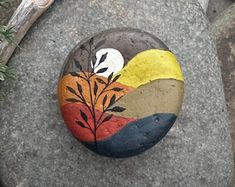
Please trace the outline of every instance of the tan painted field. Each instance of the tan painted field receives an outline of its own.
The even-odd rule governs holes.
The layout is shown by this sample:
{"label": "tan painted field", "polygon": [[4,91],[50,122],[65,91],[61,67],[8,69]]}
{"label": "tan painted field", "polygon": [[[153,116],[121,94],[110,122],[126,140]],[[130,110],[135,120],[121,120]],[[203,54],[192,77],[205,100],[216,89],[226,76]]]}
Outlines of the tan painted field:
{"label": "tan painted field", "polygon": [[178,115],[180,110],[183,98],[184,88],[184,82],[172,79],[162,79],[160,80],[155,80],[150,83],[140,87],[137,89],[121,98],[115,105],[124,107],[126,110],[118,114],[120,116],[127,117],[140,118],[148,116],[157,113],[170,113]]}

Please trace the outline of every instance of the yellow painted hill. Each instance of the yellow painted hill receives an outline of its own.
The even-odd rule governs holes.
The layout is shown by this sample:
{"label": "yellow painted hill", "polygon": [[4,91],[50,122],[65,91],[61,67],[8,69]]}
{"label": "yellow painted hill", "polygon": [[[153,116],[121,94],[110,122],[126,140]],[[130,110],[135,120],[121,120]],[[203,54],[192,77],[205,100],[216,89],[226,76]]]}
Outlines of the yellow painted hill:
{"label": "yellow painted hill", "polygon": [[164,50],[152,49],[151,50],[147,50],[142,52],[138,54],[132,59],[129,62],[118,74],[121,74],[120,78],[116,81],[119,82],[125,85],[137,88],[138,87],[142,85],[146,84],[154,80],[161,79],[174,79],[178,80],[183,81],[183,77],[181,69],[179,64],[174,54],[169,51]]}

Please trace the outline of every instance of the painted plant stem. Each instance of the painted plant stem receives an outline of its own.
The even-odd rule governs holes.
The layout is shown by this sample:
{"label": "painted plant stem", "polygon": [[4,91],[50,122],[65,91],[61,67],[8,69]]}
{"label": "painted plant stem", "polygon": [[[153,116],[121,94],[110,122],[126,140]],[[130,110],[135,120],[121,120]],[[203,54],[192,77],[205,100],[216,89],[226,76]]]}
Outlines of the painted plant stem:
{"label": "painted plant stem", "polygon": [[[85,98],[83,94],[83,89],[81,85],[77,81],[77,91],[67,85],[67,90],[78,98],[70,98],[65,101],[72,102],[79,102],[84,105],[85,105],[89,112],[89,116],[91,116],[91,120],[89,120],[88,116],[85,112],[80,109],[80,115],[82,120],[76,121],[76,124],[83,128],[89,129],[94,136],[94,140],[95,146],[98,150],[97,137],[97,133],[98,129],[105,123],[112,119],[113,115],[109,113],[105,118],[104,116],[105,112],[111,111],[116,112],[124,111],[126,108],[118,107],[119,111],[115,111],[115,107],[111,108],[121,97],[117,98],[116,94],[113,94],[113,90],[115,92],[119,92],[124,89],[117,87],[110,89],[110,86],[116,81],[117,81],[120,75],[113,77],[114,72],[109,75],[106,81],[98,77],[93,79],[92,77],[96,74],[95,72],[95,68],[104,62],[107,56],[107,53],[103,54],[98,63],[93,49],[97,48],[92,46],[94,42],[92,37],[87,47],[83,45],[81,48],[84,51],[88,53],[87,64],[87,69],[86,73],[78,60],[74,59],[74,62],[80,73],[74,72],[69,73],[73,76],[80,78],[86,81],[88,85],[88,94],[89,98]],[[102,112],[99,117],[96,109],[98,101],[105,92],[106,94],[102,101]],[[108,69],[106,68],[102,68],[96,73],[104,72]],[[112,93],[110,100],[108,101],[107,95],[109,92]],[[99,89],[99,85],[102,85],[103,89]]]}

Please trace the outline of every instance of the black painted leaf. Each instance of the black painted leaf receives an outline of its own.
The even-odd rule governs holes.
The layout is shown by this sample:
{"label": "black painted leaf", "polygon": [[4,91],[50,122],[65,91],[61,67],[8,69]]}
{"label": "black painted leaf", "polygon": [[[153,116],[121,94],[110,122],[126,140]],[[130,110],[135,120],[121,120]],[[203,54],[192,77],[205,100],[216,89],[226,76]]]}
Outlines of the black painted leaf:
{"label": "black painted leaf", "polygon": [[85,128],[85,127],[84,123],[80,121],[76,121],[76,122],[80,127]]}
{"label": "black painted leaf", "polygon": [[106,94],[104,98],[103,97],[103,102],[102,103],[104,107],[107,100],[107,96]]}
{"label": "black painted leaf", "polygon": [[101,68],[103,69],[99,69],[96,73],[101,73],[105,72],[108,68]]}
{"label": "black painted leaf", "polygon": [[86,49],[84,45],[85,44],[81,45],[80,49],[81,48],[83,50],[85,50]]}
{"label": "black painted leaf", "polygon": [[76,81],[77,85],[77,88],[80,93],[82,93],[82,86],[77,82]]}
{"label": "black painted leaf", "polygon": [[92,63],[94,69],[96,62],[97,59],[95,54],[93,57],[92,55]]}
{"label": "black painted leaf", "polygon": [[118,75],[114,77],[113,82],[117,81],[121,75]]}
{"label": "black painted leaf", "polygon": [[113,95],[110,100],[110,102],[108,106],[108,107],[112,106],[115,102],[116,98],[116,95]]}
{"label": "black painted leaf", "polygon": [[69,73],[73,76],[76,77],[85,78],[83,77],[82,76],[75,72],[71,72]]}
{"label": "black painted leaf", "polygon": [[105,61],[105,60],[107,57],[108,52],[106,52],[106,53],[102,55],[99,61],[99,64],[98,65]]}
{"label": "black painted leaf", "polygon": [[89,42],[89,45],[93,45],[94,39],[93,37],[92,37]]}
{"label": "black painted leaf", "polygon": [[107,111],[118,112],[122,112],[127,109],[119,106],[116,106],[112,108]]}
{"label": "black painted leaf", "polygon": [[79,61],[75,59],[74,60],[76,67],[82,71],[82,67]]}
{"label": "black painted leaf", "polygon": [[98,90],[98,86],[95,80],[94,87],[94,95],[96,95]]}
{"label": "black painted leaf", "polygon": [[96,49],[100,47],[105,43],[105,39],[103,40],[102,40],[96,44],[95,49],[96,47]]}
{"label": "black painted leaf", "polygon": [[106,82],[105,82],[101,79],[100,78],[96,78],[97,81],[102,84],[106,84]]}
{"label": "black painted leaf", "polygon": [[72,93],[76,95],[77,95],[75,90],[72,88],[68,86],[65,87],[67,87],[67,91],[68,90]]}
{"label": "black painted leaf", "polygon": [[82,117],[84,121],[88,122],[88,118],[86,114],[81,110],[80,111],[81,117]]}
{"label": "black painted leaf", "polygon": [[76,102],[80,102],[80,101],[74,98],[67,98],[66,101],[70,102],[74,102],[72,103]]}
{"label": "black painted leaf", "polygon": [[115,87],[113,88],[111,89],[118,92],[123,90],[123,88]]}
{"label": "black painted leaf", "polygon": [[73,76],[78,76],[79,74],[75,72],[71,72],[69,73]]}
{"label": "black painted leaf", "polygon": [[111,113],[109,116],[108,114],[107,118],[106,116],[102,122],[103,123],[110,120],[113,116]]}
{"label": "black painted leaf", "polygon": [[113,76],[113,71],[108,77],[108,82],[110,82]]}

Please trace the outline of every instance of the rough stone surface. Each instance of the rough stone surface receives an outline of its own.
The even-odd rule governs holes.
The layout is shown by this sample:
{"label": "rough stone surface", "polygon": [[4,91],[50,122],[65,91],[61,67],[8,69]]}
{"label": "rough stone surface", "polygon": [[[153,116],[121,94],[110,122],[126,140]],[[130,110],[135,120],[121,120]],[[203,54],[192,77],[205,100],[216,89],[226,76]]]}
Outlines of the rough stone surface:
{"label": "rough stone surface", "polygon": [[202,7],[205,12],[207,11],[207,7],[208,7],[209,0],[198,0]]}
{"label": "rough stone surface", "polygon": [[[1,123],[0,138],[0,178],[3,186],[114,186],[226,186],[232,186],[233,164],[231,142],[227,126],[228,124],[220,71],[218,66],[215,47],[208,32],[208,23],[198,2],[191,0],[165,0],[137,1],[134,5],[132,0],[119,0],[88,1],[72,0],[62,1],[58,0],[48,12],[44,14],[29,32],[21,44],[22,50],[17,50],[10,63],[18,68],[18,80],[10,87],[11,91],[6,100],[0,107],[0,119]],[[57,104],[56,91],[57,80],[63,63],[69,52],[77,42],[90,35],[109,28],[127,26],[143,29],[159,37],[177,56],[182,65],[185,79],[185,97],[182,111],[177,122],[166,137],[160,143],[150,150],[139,156],[126,159],[112,159],[99,156],[94,154],[80,144],[68,131],[61,118]]]}
{"label": "rough stone surface", "polygon": [[235,39],[235,4],[233,4],[219,16],[216,19],[213,23],[211,27],[211,29],[215,37],[217,48],[220,66],[221,66],[222,75],[224,86],[225,96],[229,113],[230,121],[231,134],[233,142],[234,154],[235,156],[235,93]]}
{"label": "rough stone surface", "polygon": [[208,5],[207,12],[208,19],[212,22],[213,22],[215,18],[227,8],[233,3],[235,2],[234,0],[210,0]]}

